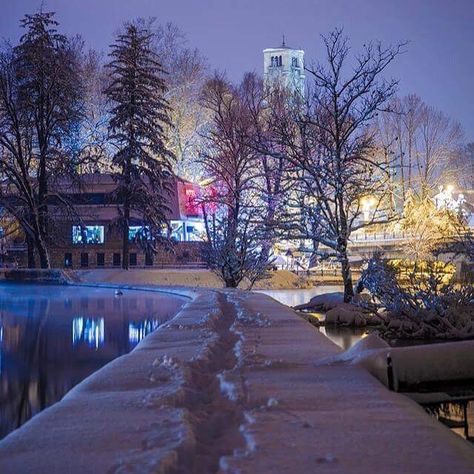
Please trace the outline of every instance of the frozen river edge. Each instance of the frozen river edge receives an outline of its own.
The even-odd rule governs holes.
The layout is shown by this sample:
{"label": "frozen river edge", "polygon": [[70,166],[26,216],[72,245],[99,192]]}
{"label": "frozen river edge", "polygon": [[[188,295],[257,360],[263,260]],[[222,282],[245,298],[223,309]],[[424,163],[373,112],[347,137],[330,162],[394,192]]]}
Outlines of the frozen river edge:
{"label": "frozen river edge", "polygon": [[[167,292],[190,297],[189,301],[173,319],[148,336],[130,353],[114,360],[71,390],[62,401],[45,410],[0,442],[0,473],[104,473],[231,472],[254,473],[274,472],[407,473],[471,473],[474,469],[474,448],[426,414],[417,404],[403,396],[389,391],[364,369],[347,365],[318,365],[319,361],[338,355],[340,349],[287,307],[262,294],[217,290],[163,289]],[[160,289],[137,287],[153,291]]]}

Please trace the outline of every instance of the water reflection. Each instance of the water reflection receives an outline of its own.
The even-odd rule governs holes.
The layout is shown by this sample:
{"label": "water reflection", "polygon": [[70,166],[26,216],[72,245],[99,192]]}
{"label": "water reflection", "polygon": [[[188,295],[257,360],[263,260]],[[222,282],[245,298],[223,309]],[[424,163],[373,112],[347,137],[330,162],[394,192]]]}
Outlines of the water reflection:
{"label": "water reflection", "polygon": [[186,300],[180,298],[148,292],[125,291],[123,296],[115,297],[113,289],[1,284],[0,289],[0,438],[19,426],[39,411],[61,399],[73,386],[111,360],[130,351],[141,339],[175,314]]}
{"label": "water reflection", "polygon": [[320,326],[319,331],[330,339],[336,344],[344,350],[346,350],[350,348],[356,343],[368,335],[367,330],[364,328],[340,327],[336,326],[329,325],[325,326]]}
{"label": "water reflection", "polygon": [[156,329],[161,323],[160,321],[156,320],[146,320],[138,323],[134,322],[129,323],[129,331],[128,329],[129,334],[128,338],[131,345],[136,345],[147,335]]}
{"label": "water reflection", "polygon": [[452,430],[453,432],[469,441],[474,442],[474,399],[470,398],[465,398],[467,399],[451,402],[443,402],[427,404],[422,404],[427,412],[433,416],[439,421]]}
{"label": "water reflection", "polygon": [[101,346],[104,344],[105,337],[104,336],[104,318],[85,318],[81,317],[79,318],[74,318],[72,325],[72,341],[74,345],[84,342],[97,350]]}
{"label": "water reflection", "polygon": [[[296,306],[307,302],[313,297],[321,294],[342,291],[342,287],[335,285],[323,285],[308,289],[282,290],[258,290],[263,293],[290,307]],[[368,334],[364,328],[356,328],[329,326],[320,326],[319,331],[343,349],[347,350]],[[315,314],[320,320],[324,320],[324,314],[319,315]]]}
{"label": "water reflection", "polygon": [[257,291],[268,295],[285,305],[286,305],[291,307],[306,303],[313,297],[321,294],[342,291],[342,287],[337,285],[322,285],[307,289],[296,289],[274,290],[259,290]]}

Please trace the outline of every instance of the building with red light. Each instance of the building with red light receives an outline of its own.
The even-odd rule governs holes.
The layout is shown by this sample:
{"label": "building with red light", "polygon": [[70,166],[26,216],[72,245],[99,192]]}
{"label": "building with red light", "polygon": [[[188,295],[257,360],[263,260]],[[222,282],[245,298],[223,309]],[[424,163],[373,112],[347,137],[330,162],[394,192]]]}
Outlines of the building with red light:
{"label": "building with red light", "polygon": [[[113,203],[111,197],[116,188],[116,184],[111,174],[93,173],[81,175],[77,184],[66,179],[56,184],[55,192],[66,198],[74,206],[74,212],[67,216],[60,212],[55,220],[54,235],[49,245],[51,265],[56,268],[74,268],[117,267],[121,266],[122,232],[118,225],[120,214],[117,204]],[[201,243],[205,237],[205,232],[201,206],[198,201],[201,194],[201,186],[178,178],[174,178],[171,187],[171,192],[164,196],[168,209],[166,217],[169,225],[170,246],[155,244],[155,250],[146,249],[138,241],[137,235],[142,234],[144,229],[144,223],[139,212],[133,212],[129,228],[130,250],[130,266],[156,266],[161,267],[201,264]],[[26,246],[18,240],[12,244],[5,243],[5,261],[14,261],[21,266],[26,265]],[[54,215],[55,200],[50,205],[50,212]]]}

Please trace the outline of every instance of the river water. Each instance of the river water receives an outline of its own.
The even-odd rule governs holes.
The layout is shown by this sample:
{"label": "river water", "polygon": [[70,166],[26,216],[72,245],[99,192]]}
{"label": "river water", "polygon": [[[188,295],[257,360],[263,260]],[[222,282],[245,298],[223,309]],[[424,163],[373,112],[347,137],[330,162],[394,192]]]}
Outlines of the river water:
{"label": "river water", "polygon": [[153,292],[123,290],[124,295],[116,296],[114,289],[56,286],[0,284],[0,438],[19,426],[44,408],[58,401],[75,385],[113,359],[132,350],[143,337],[174,316],[185,302],[184,298]]}

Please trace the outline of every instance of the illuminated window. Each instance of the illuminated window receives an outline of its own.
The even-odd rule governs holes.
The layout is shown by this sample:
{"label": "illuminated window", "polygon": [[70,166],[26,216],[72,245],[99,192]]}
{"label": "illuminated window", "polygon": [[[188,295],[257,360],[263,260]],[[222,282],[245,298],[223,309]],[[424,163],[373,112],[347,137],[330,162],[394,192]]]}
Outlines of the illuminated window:
{"label": "illuminated window", "polygon": [[87,226],[72,226],[72,238],[73,244],[104,244],[104,226],[95,226],[89,225]]}
{"label": "illuminated window", "polygon": [[147,226],[129,226],[129,239],[130,241],[139,240],[151,240],[152,237],[151,234],[150,228]]}

